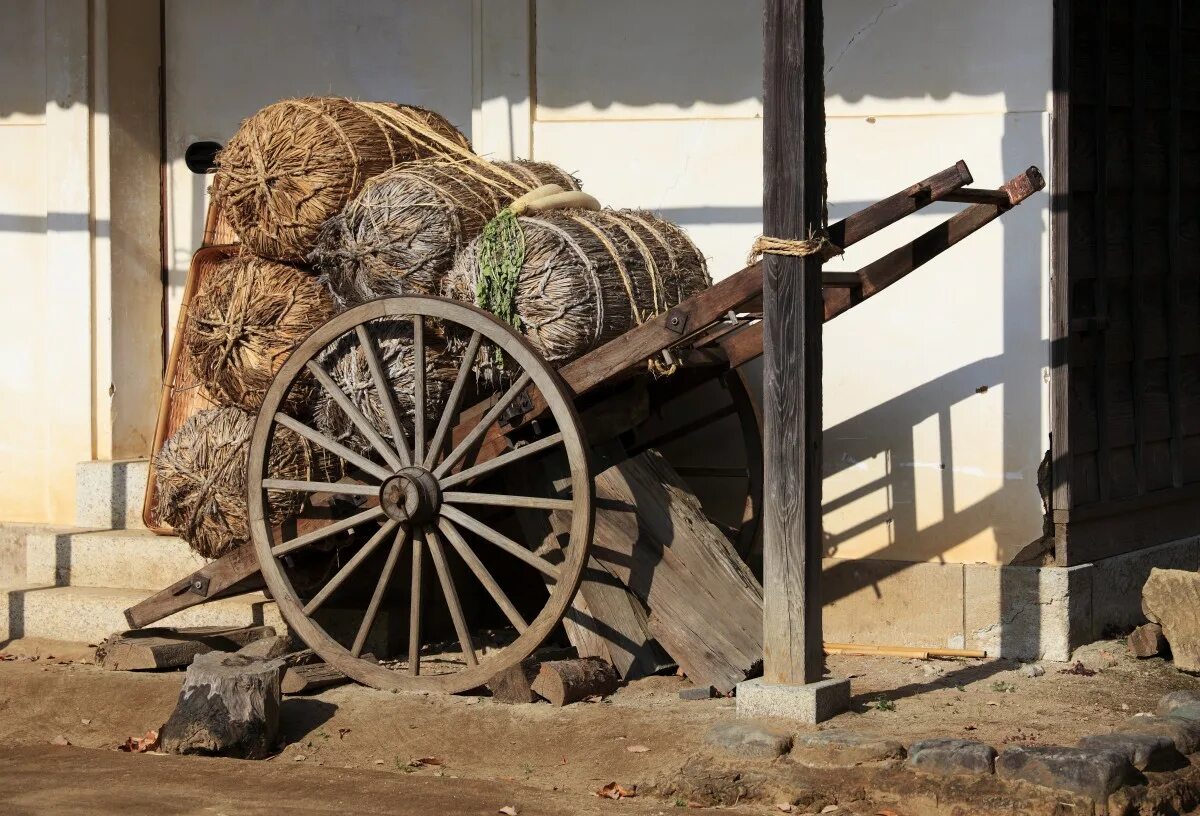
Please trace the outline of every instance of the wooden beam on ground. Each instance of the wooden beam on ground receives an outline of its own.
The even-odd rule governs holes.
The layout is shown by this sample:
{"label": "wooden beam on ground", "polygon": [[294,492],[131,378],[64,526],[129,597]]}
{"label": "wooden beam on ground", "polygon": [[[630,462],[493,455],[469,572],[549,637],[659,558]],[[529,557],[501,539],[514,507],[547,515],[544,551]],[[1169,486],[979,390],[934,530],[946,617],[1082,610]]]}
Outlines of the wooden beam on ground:
{"label": "wooden beam on ground", "polygon": [[[765,480],[764,523],[764,682],[779,684],[805,684],[822,679],[824,662],[819,581],[822,559],[821,492],[822,321],[821,256],[802,258],[770,254],[763,260]],[[764,180],[763,213],[765,235],[786,239],[805,239],[822,228],[825,182],[823,24],[822,0],[766,0],[764,35]]]}
{"label": "wooden beam on ground", "polygon": [[275,636],[275,630],[268,626],[228,627],[208,626],[185,628],[160,627],[116,633],[103,641],[97,649],[97,662],[105,669],[119,671],[159,670],[183,668],[189,665],[197,655],[215,651],[235,652],[251,643]]}

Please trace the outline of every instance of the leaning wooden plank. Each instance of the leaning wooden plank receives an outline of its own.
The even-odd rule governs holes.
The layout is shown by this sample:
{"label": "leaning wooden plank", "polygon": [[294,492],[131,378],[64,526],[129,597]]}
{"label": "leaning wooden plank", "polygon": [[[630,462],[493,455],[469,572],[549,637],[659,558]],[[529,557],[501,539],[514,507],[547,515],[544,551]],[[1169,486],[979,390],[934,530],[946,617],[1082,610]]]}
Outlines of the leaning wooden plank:
{"label": "leaning wooden plank", "polygon": [[196,655],[214,651],[237,651],[248,644],[275,636],[275,629],[269,626],[227,627],[203,627],[181,628],[160,627],[116,633],[103,641],[97,649],[97,661],[104,669],[122,671],[157,670],[187,667]]}
{"label": "leaning wooden plank", "polygon": [[666,460],[651,449],[604,471],[596,479],[597,509],[593,548],[594,558],[644,602],[650,612],[649,627],[656,640],[697,684],[713,686],[724,694],[761,669],[763,636],[761,587],[718,528],[708,522],[698,500]]}
{"label": "leaning wooden plank", "polygon": [[125,617],[131,627],[137,629],[148,625],[177,612],[206,602],[218,596],[258,590],[264,586],[253,546],[247,543],[176,582],[125,611]]}

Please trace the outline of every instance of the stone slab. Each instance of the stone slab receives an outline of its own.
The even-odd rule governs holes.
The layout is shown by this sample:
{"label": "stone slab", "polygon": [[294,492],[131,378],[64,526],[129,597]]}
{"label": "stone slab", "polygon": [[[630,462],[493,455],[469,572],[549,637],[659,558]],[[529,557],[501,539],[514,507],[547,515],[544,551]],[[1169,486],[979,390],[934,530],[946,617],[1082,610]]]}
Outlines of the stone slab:
{"label": "stone slab", "polygon": [[1093,609],[1092,638],[1100,638],[1108,631],[1115,629],[1125,630],[1145,622],[1141,606],[1141,590],[1154,567],[1195,571],[1200,570],[1200,539],[1193,537],[1097,561],[1093,565],[1092,581],[1094,597],[1098,600]]}
{"label": "stone slab", "polygon": [[1200,602],[1200,573],[1186,570],[1164,569],[1155,567],[1151,572],[1142,590],[1142,607],[1149,621],[1162,625],[1162,633],[1169,644],[1174,665],[1181,670],[1191,672],[1200,671]]}
{"label": "stone slab", "polygon": [[1104,804],[1111,793],[1137,779],[1138,774],[1126,758],[1117,752],[1053,746],[1024,746],[1012,745],[1005,749],[996,759],[996,774],[1003,779],[1023,781],[1051,789],[1068,791],[1092,798],[1096,802]]}
{"label": "stone slab", "polygon": [[1069,568],[1053,567],[1005,567],[981,564],[964,565],[966,648],[983,650],[991,657],[1004,657],[1022,660],[1068,661],[1074,648],[1091,640],[1092,565],[1087,564]]}
{"label": "stone slab", "polygon": [[1165,717],[1153,716],[1133,716],[1115,730],[1119,732],[1163,736],[1171,739],[1180,753],[1188,755],[1200,750],[1200,722],[1173,715]]}
{"label": "stone slab", "polygon": [[794,739],[790,758],[799,764],[816,768],[849,768],[865,765],[877,765],[883,763],[894,763],[905,759],[906,751],[903,745],[897,741],[840,729],[798,734]]}
{"label": "stone slab", "polygon": [[[951,563],[919,563],[889,560],[828,558],[823,560],[821,591],[824,602],[823,627],[825,640],[834,642],[898,644],[939,648],[963,648],[963,565]],[[922,614],[913,615],[913,603],[920,598]]]}
{"label": "stone slab", "polygon": [[1116,732],[1112,733],[1087,736],[1079,740],[1078,746],[1086,749],[1114,751],[1126,757],[1135,768],[1142,771],[1166,771],[1175,770],[1187,765],[1187,760],[1176,748],[1174,742],[1169,738],[1164,736],[1131,732]]}
{"label": "stone slab", "polygon": [[100,529],[130,529],[143,528],[142,513],[149,461],[145,459],[81,462],[76,465],[76,490],[75,525]]}
{"label": "stone slab", "polygon": [[706,743],[738,756],[771,759],[787,753],[792,748],[793,740],[792,734],[755,721],[743,720],[736,720],[716,723],[706,732],[705,739]]}
{"label": "stone slab", "polygon": [[777,717],[790,719],[809,724],[815,724],[826,720],[849,709],[850,695],[850,683],[848,679],[831,679],[803,685],[779,684],[766,684],[761,677],[738,683],[736,694],[736,710],[739,717],[755,718],[764,717]]}
{"label": "stone slab", "polygon": [[157,535],[147,530],[89,530],[69,529],[29,534],[26,541],[26,581],[31,584],[146,589],[145,595],[169,585],[208,563],[178,537]]}
{"label": "stone slab", "polygon": [[997,752],[991,746],[975,741],[950,738],[935,738],[919,741],[910,746],[908,750],[908,765],[914,769],[923,772],[944,775],[970,774],[979,775],[988,775],[993,774]]}

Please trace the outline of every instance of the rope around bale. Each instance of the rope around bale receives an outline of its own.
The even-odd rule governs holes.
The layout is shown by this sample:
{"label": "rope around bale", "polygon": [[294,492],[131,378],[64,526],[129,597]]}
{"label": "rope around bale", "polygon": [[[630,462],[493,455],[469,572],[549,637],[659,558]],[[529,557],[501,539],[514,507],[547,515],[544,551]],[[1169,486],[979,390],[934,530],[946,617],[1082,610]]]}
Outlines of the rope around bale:
{"label": "rope around bale", "polygon": [[844,250],[832,243],[826,231],[822,229],[812,232],[806,239],[790,239],[761,235],[754,241],[747,259],[747,264],[753,264],[765,254],[771,254],[798,257],[820,254],[823,260],[844,254]]}

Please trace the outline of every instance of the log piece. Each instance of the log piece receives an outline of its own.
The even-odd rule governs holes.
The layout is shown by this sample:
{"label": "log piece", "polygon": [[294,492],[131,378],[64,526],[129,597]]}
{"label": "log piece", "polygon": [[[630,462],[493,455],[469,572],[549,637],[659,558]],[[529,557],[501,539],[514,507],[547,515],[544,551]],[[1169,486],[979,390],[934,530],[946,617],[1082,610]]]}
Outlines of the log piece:
{"label": "log piece", "polygon": [[188,666],[197,655],[214,651],[233,652],[261,640],[275,637],[275,629],[269,626],[231,627],[208,626],[185,628],[158,627],[114,633],[97,647],[96,662],[106,670],[129,671],[174,669]]}
{"label": "log piece", "polygon": [[[323,662],[309,662],[313,656],[310,650],[283,657],[287,667],[283,674],[281,689],[283,694],[290,695],[310,694],[326,688],[350,682],[350,678],[334,667]],[[360,659],[375,661],[375,655],[365,652]]]}
{"label": "log piece", "polygon": [[538,696],[531,687],[540,667],[537,661],[527,659],[498,673],[488,681],[487,687],[492,693],[493,701],[509,704],[522,704],[533,703],[538,700]]}
{"label": "log piece", "polygon": [[592,552],[594,559],[641,600],[650,611],[649,632],[697,685],[714,687],[722,694],[729,694],[738,683],[761,672],[763,648],[762,588],[721,531],[707,520],[699,502],[683,480],[657,451],[649,450],[603,471],[596,479],[596,521]]}
{"label": "log piece", "polygon": [[532,684],[532,690],[555,706],[559,707],[594,696],[606,696],[616,691],[620,684],[620,679],[612,665],[598,658],[591,657],[542,663]]}
{"label": "log piece", "polygon": [[244,758],[263,758],[274,750],[278,734],[281,697],[280,676],[284,661],[277,659],[269,660],[216,652],[197,655],[188,669],[176,708],[160,731],[161,749],[166,753],[211,755]]}

